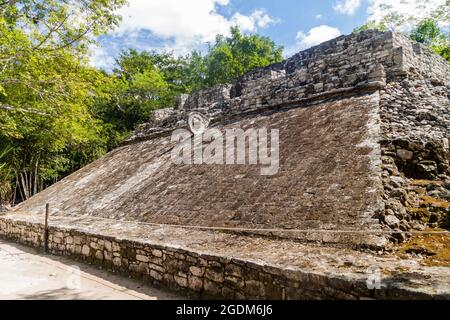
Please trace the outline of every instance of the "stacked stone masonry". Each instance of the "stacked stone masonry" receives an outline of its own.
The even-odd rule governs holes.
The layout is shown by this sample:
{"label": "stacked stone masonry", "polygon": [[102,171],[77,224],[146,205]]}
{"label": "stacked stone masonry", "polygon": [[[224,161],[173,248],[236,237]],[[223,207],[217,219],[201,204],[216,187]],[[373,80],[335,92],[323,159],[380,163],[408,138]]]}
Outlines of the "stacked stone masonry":
{"label": "stacked stone masonry", "polygon": [[283,62],[245,74],[231,85],[221,86],[195,93],[192,98],[186,95],[183,100],[179,100],[175,109],[165,109],[166,117],[156,126],[143,125],[129,141],[149,136],[163,127],[184,126],[187,113],[194,109],[201,110],[217,121],[238,114],[271,108],[281,108],[285,106],[314,104],[314,100],[337,99],[360,92],[380,91],[380,127],[379,141],[382,151],[382,178],[384,189],[385,210],[380,211],[379,220],[387,229],[399,231],[390,238],[394,241],[403,241],[408,237],[404,232],[410,230],[424,230],[429,227],[450,227],[450,176],[449,167],[450,111],[450,72],[447,62],[427,48],[399,34],[368,31],[357,35],[343,36],[302,52]]}
{"label": "stacked stone masonry", "polygon": [[[182,249],[127,240],[58,227],[49,227],[48,247],[51,254],[63,255],[115,272],[138,279],[156,287],[163,287],[194,298],[255,299],[420,299],[440,298],[428,294],[396,288],[375,290],[369,289],[364,281],[350,281],[340,278],[335,278],[313,273],[290,270],[252,262],[199,253]],[[0,218],[0,238],[16,241],[40,249],[44,248],[44,225],[16,220]]]}
{"label": "stacked stone masonry", "polygon": [[186,125],[186,115],[193,109],[202,110],[212,118],[217,120],[269,108],[280,108],[286,106],[297,106],[311,100],[366,91],[377,90],[384,87],[387,82],[398,82],[402,79],[426,79],[435,85],[437,84],[448,91],[450,72],[446,61],[423,46],[412,42],[402,35],[388,32],[367,31],[354,35],[339,37],[307,50],[303,51],[280,63],[247,73],[232,84],[218,86],[180,97],[176,101],[175,107],[166,109],[164,118],[157,123],[152,121],[141,126],[128,142],[172,128]]}

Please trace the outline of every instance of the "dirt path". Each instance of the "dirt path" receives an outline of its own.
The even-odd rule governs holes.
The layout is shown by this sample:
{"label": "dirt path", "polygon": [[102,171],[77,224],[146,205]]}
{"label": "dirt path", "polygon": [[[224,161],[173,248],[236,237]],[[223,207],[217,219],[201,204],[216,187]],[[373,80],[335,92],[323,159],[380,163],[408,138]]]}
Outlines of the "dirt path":
{"label": "dirt path", "polygon": [[176,295],[146,286],[142,286],[139,282],[109,273],[96,268],[72,261],[66,258],[40,254],[33,250],[23,246],[0,240],[0,299],[92,299],[96,300],[107,299],[140,300],[179,299]]}

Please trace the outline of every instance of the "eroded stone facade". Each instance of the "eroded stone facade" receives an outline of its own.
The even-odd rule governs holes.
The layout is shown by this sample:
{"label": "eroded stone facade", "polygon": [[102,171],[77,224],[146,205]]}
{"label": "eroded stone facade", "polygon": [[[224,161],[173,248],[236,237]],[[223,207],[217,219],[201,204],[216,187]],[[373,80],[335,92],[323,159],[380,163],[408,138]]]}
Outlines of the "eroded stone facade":
{"label": "eroded stone facade", "polygon": [[[176,111],[166,108],[168,117],[161,123],[162,127],[184,126],[185,110],[200,109],[217,121],[241,113],[262,111],[268,108],[280,109],[287,105],[301,106],[315,103],[324,99],[337,99],[363,92],[380,91],[379,109],[372,108],[379,118],[379,129],[371,130],[371,136],[376,138],[381,148],[381,178],[384,189],[382,210],[378,210],[376,215],[383,226],[389,230],[398,231],[388,238],[394,241],[404,241],[408,236],[407,231],[431,228],[448,228],[450,224],[450,174],[449,170],[450,108],[450,73],[448,63],[427,48],[399,34],[370,31],[361,34],[338,38],[297,54],[284,62],[250,72],[231,85],[212,89],[204,100],[190,99],[185,95],[186,109],[183,103],[177,105]],[[154,134],[155,128],[144,124],[129,142]]]}
{"label": "eroded stone facade", "polygon": [[[422,230],[428,227],[445,227],[448,219],[449,203],[448,141],[450,118],[449,93],[450,73],[447,63],[428,49],[398,34],[369,31],[358,34],[340,37],[300,53],[283,62],[245,74],[232,84],[221,85],[177,98],[175,107],[154,112],[149,122],[138,129],[133,137],[120,148],[17,207],[16,211],[37,212],[45,201],[51,202],[56,214],[75,215],[82,213],[94,216],[172,224],[259,229],[342,230],[368,230],[366,235],[307,233],[295,234],[296,238],[329,242],[353,243],[383,246],[383,239],[404,240],[409,230]],[[187,116],[194,109],[211,118],[211,126],[223,131],[231,127],[250,128],[267,127],[281,129],[280,171],[273,178],[258,177],[255,166],[194,165],[174,166],[169,159],[172,144],[169,135],[174,129],[186,127]],[[394,232],[392,237],[374,233],[381,229]]]}
{"label": "eroded stone facade", "polygon": [[[48,247],[52,254],[63,255],[98,266],[106,270],[116,272],[142,280],[153,286],[167,288],[195,298],[256,299],[422,299],[448,299],[450,295],[446,293],[416,290],[412,288],[403,288],[392,279],[393,284],[385,283],[378,290],[368,287],[364,275],[347,278],[339,276],[332,277],[320,273],[305,270],[287,269],[266,264],[217,255],[207,254],[179,248],[117,238],[78,230],[74,228],[50,227]],[[0,218],[0,238],[12,240],[38,248],[43,248],[44,226],[39,223],[30,223],[13,219]],[[417,276],[416,281],[425,281]]]}
{"label": "eroded stone facade", "polygon": [[[327,266],[341,270],[349,264],[338,265],[331,257],[337,248],[357,248],[350,255],[361,254],[362,249],[392,249],[392,243],[406,241],[411,232],[449,228],[450,188],[449,155],[450,121],[450,70],[446,61],[429,50],[399,34],[369,31],[340,37],[299,53],[286,61],[247,73],[232,83],[178,97],[174,107],[156,111],[148,122],[137,129],[134,135],[119,148],[54,185],[15,208],[16,217],[0,218],[0,236],[42,248],[43,228],[41,223],[21,221],[21,217],[38,218],[47,202],[51,205],[53,219],[82,220],[89,224],[91,218],[113,222],[110,227],[128,235],[130,231],[119,226],[145,223],[182,226],[191,230],[212,228],[215,232],[224,231],[221,246],[229,240],[226,235],[247,234],[258,247],[263,235],[276,249],[283,241],[332,244],[329,255],[322,258],[323,248],[312,248],[302,267],[310,272],[249,262],[248,255],[235,260],[222,255],[201,254],[172,245],[163,245],[123,239],[102,235],[103,229],[85,231],[51,226],[49,247],[53,253],[69,255],[111,270],[142,277],[153,284],[175,288],[198,297],[253,298],[350,298],[365,297],[386,298],[443,296],[439,293],[424,294],[415,289],[404,291],[395,286],[387,290],[370,291],[360,277],[361,269],[349,271],[351,278],[317,273],[318,266],[310,267],[318,259],[329,259]],[[281,145],[280,172],[273,177],[262,177],[256,166],[176,165],[170,161],[170,134],[174,129],[187,127],[187,117],[193,109],[211,118],[210,126],[223,131],[234,126],[244,129],[258,127],[279,128]],[[392,276],[396,283],[417,283],[418,264],[413,260],[411,273]],[[430,268],[421,273],[420,286],[428,286],[428,276],[437,270]],[[404,269],[405,264],[389,269],[389,275]],[[433,275],[437,278],[449,271],[445,266]],[[277,260],[289,259],[290,251]],[[298,248],[283,242],[283,248]],[[443,285],[444,296],[448,297],[448,288]],[[293,254],[291,259],[302,260]],[[183,237],[193,236],[183,232]]]}

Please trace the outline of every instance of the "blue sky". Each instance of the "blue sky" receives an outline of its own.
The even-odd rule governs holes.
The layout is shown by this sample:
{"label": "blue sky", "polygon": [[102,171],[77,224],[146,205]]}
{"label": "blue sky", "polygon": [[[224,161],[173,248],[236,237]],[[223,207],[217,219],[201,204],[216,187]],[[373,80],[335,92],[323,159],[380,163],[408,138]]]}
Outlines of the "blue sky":
{"label": "blue sky", "polygon": [[100,47],[93,49],[92,64],[100,68],[111,69],[117,56],[121,50],[129,48],[140,50],[152,50],[172,52],[177,55],[184,55],[195,49],[203,49],[207,41],[213,41],[216,34],[227,34],[231,25],[237,25],[246,33],[256,33],[271,37],[278,45],[283,45],[287,56],[342,34],[349,34],[354,28],[363,24],[368,20],[377,20],[382,18],[386,11],[382,5],[389,5],[397,12],[419,17],[446,0],[247,0],[129,0],[129,5],[117,12],[124,17],[121,25],[107,35],[99,38]]}

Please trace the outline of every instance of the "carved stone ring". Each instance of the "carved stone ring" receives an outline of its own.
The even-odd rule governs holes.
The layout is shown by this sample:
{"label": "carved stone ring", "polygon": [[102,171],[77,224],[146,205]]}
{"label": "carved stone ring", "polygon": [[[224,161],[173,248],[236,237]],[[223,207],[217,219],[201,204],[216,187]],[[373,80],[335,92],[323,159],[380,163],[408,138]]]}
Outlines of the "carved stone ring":
{"label": "carved stone ring", "polygon": [[202,134],[207,128],[210,122],[209,118],[203,114],[198,112],[190,112],[188,116],[188,121],[187,121],[191,132],[195,135],[196,134]]}

